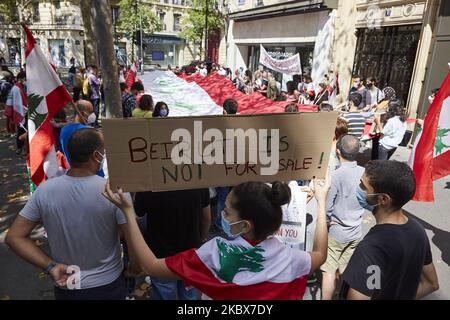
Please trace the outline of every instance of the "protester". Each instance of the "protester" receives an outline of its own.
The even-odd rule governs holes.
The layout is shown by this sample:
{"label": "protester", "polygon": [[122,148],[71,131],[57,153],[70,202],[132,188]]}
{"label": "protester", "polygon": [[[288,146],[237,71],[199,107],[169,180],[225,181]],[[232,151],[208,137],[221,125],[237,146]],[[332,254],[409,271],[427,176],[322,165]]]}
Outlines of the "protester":
{"label": "protester", "polygon": [[274,183],[272,187],[260,182],[248,182],[235,187],[228,197],[222,216],[222,223],[224,231],[231,240],[227,240],[219,237],[212,239],[197,250],[192,249],[164,259],[158,259],[150,248],[148,248],[135,220],[135,214],[132,203],[124,195],[119,188],[118,195],[113,194],[108,183],[105,188],[104,196],[123,210],[127,219],[127,242],[134,251],[141,267],[145,273],[154,277],[175,280],[184,280],[187,284],[197,288],[212,299],[239,299],[239,297],[257,300],[290,299],[297,300],[302,298],[306,285],[306,276],[320,267],[326,259],[327,244],[328,238],[327,234],[325,205],[329,184],[323,181],[316,181],[314,188],[318,202],[318,215],[314,251],[310,253],[288,247],[272,236],[280,228],[282,221],[282,205],[289,203],[291,195],[288,185],[281,183]]}
{"label": "protester", "polygon": [[81,129],[89,128],[94,125],[95,121],[95,116],[92,103],[86,100],[80,100],[76,102],[75,106],[78,111],[74,110],[75,117],[73,123],[67,124],[61,129],[60,134],[60,146],[63,153],[68,163],[71,164],[70,156],[68,150],[68,144],[71,137],[75,132]]}
{"label": "protester", "polygon": [[354,136],[359,139],[361,138],[364,132],[366,121],[366,119],[363,114],[358,107],[361,104],[362,96],[358,93],[355,92],[350,95],[349,100],[349,112],[343,114],[343,118],[348,122],[348,130],[349,134]]}
{"label": "protester", "polygon": [[65,109],[62,109],[56,113],[52,121],[51,121],[53,129],[53,133],[55,142],[55,147],[56,151],[61,151],[62,153],[62,149],[60,141],[60,135],[62,128],[68,124],[67,119],[67,115]]}
{"label": "protester", "polygon": [[144,92],[144,87],[142,83],[137,81],[138,82],[135,82],[131,85],[130,92],[135,98],[137,106],[138,104],[139,106],[140,100],[145,93]]}
{"label": "protester", "polygon": [[368,105],[370,106],[370,96],[369,99],[369,104],[368,102],[368,91],[365,86],[364,84],[364,80],[361,76],[357,75],[353,77],[353,86],[350,90],[349,96],[349,100],[350,100],[350,96],[354,93],[359,93],[361,96],[361,101],[359,105],[357,106],[358,110],[362,110],[366,109]]}
{"label": "protester", "polygon": [[6,104],[8,97],[13,86],[13,78],[9,74],[4,72],[0,72],[0,108],[4,108]]}
{"label": "protester", "polygon": [[100,109],[100,90],[101,82],[98,78],[98,69],[96,66],[92,66],[91,69],[90,73],[88,77],[89,89],[89,98],[93,106],[95,115],[96,115],[96,119],[94,125],[94,126],[98,126],[98,122]]}
{"label": "protester", "polygon": [[349,135],[345,135],[339,139],[337,143],[336,152],[340,162],[339,168],[333,172],[331,179],[331,187],[327,199],[327,213],[329,224],[328,251],[327,260],[321,268],[323,277],[322,280],[322,300],[331,300],[335,291],[336,272],[343,273],[362,235],[362,217],[364,210],[358,202],[356,196],[356,191],[365,168],[358,166],[356,160],[359,153],[359,140],[353,136]]}
{"label": "protester", "polygon": [[286,100],[287,102],[291,102],[298,103],[299,99],[299,93],[295,85],[294,81],[289,81],[286,83],[287,89],[286,96]]}
{"label": "protester", "polygon": [[407,164],[394,161],[372,161],[367,164],[357,191],[358,200],[361,206],[372,212],[376,220],[376,224],[358,245],[343,275],[344,286],[340,296],[352,300],[364,300],[368,299],[379,300],[405,300],[420,299],[437,290],[439,286],[436,271],[433,263],[429,240],[423,227],[411,215],[407,215],[401,208],[411,200],[415,193],[416,185],[414,174]]}
{"label": "protester", "polygon": [[152,116],[155,118],[158,117],[168,117],[169,113],[169,109],[166,103],[164,102],[158,102],[155,106]]}
{"label": "protester", "polygon": [[[201,189],[197,190],[187,190],[155,193],[153,192],[138,192],[135,197],[134,208],[137,215],[142,217],[146,214],[147,228],[145,234],[145,239],[147,244],[159,259],[168,257],[190,249],[199,248],[207,237],[211,221],[210,201],[208,189]],[[152,293],[156,299],[163,300],[197,300],[198,294],[196,290],[192,288],[188,289],[183,281],[170,281],[156,277],[151,277],[152,289]]]}
{"label": "protester", "polygon": [[234,115],[238,114],[238,103],[236,100],[232,99],[226,99],[223,106],[223,114],[226,115]]}
{"label": "protester", "polygon": [[313,102],[314,105],[318,105],[320,106],[323,102],[327,102],[329,98],[329,94],[328,87],[326,83],[320,83],[319,86],[319,91],[316,97]]}
{"label": "protester", "polygon": [[125,118],[132,117],[132,114],[136,107],[136,101],[135,96],[134,96],[128,92],[127,91],[128,88],[126,83],[122,82],[121,81],[120,85],[122,100],[122,109],[123,117]]}
{"label": "protester", "polygon": [[314,84],[312,78],[309,76],[307,74],[304,78],[306,86],[306,95],[308,100],[312,102],[313,101],[315,100],[316,92],[315,94]]}
{"label": "protester", "polygon": [[270,75],[268,77],[269,83],[268,81],[267,92],[267,98],[276,101],[279,95],[279,91],[277,85],[277,81],[272,77],[274,76]]}
{"label": "protester", "polygon": [[294,103],[290,103],[292,104],[288,104],[285,108],[285,113],[298,113],[299,111],[298,105]]}
{"label": "protester", "polygon": [[26,73],[23,71],[18,73],[17,78],[16,76],[17,81],[11,89],[6,102],[5,113],[4,113],[7,119],[7,127],[9,133],[16,133],[16,154],[21,155],[26,154],[27,147],[21,136],[27,133],[27,102],[28,98],[26,92]]}
{"label": "protester", "polygon": [[436,96],[440,89],[438,87],[437,89],[433,89],[430,96],[428,97],[428,101],[430,105],[434,102]]}
{"label": "protester", "polygon": [[153,104],[153,100],[151,95],[145,94],[144,94],[140,100],[139,105],[138,107],[133,110],[132,115],[133,118],[152,118],[154,105]]}
{"label": "protester", "polygon": [[375,85],[377,85],[377,81],[375,77],[369,77],[367,80],[367,85],[368,93],[370,96],[370,103],[368,103],[369,107],[372,108],[377,107],[377,105],[385,99],[384,93]]}
{"label": "protester", "polygon": [[[69,140],[68,151],[72,160],[72,166],[67,175],[51,179],[43,183],[33,194],[14,222],[6,237],[6,242],[14,252],[51,275],[56,284],[54,290],[56,300],[89,300],[94,299],[121,300],[125,299],[125,289],[119,239],[120,232],[125,235],[129,229],[125,228],[126,222],[123,213],[100,195],[106,181],[96,175],[104,158],[104,146],[102,134],[91,128],[78,130]],[[43,251],[29,238],[34,228],[41,220],[46,230],[52,255],[50,256]],[[79,268],[80,274],[77,283],[66,283],[71,272],[68,266]],[[123,196],[130,201],[130,196]]]}
{"label": "protester", "polygon": [[402,141],[406,132],[407,128],[407,122],[406,124],[407,117],[404,113],[404,110],[399,100],[389,101],[389,106],[387,116],[387,124],[383,127],[379,116],[375,117],[375,121],[378,127],[382,133],[382,136],[379,142],[378,155],[378,160],[389,160],[395,152]]}
{"label": "protester", "polygon": [[348,125],[346,120],[340,117],[337,119],[335,131],[335,136],[333,139],[332,147],[330,155],[329,168],[330,172],[332,172],[338,168],[340,163],[339,159],[336,152],[337,148],[337,143],[342,136],[348,135]]}
{"label": "protester", "polygon": [[73,90],[73,98],[74,102],[80,100],[83,88],[83,86],[85,70],[84,68],[80,68],[76,73],[75,76]]}

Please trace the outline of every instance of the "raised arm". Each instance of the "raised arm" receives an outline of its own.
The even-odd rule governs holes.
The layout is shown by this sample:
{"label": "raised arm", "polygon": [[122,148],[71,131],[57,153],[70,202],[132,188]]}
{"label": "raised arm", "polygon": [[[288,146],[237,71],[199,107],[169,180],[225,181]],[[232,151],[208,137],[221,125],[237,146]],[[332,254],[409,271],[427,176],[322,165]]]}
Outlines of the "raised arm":
{"label": "raised arm", "polygon": [[176,280],[180,279],[166,266],[165,259],[158,259],[147,245],[141,233],[136,221],[133,206],[131,202],[124,194],[121,189],[118,189],[118,195],[114,194],[110,188],[108,180],[105,186],[105,191],[101,194],[124,212],[127,222],[124,226],[125,227],[124,234],[127,244],[133,252],[137,261],[144,272],[145,273],[151,276],[172,280]]}

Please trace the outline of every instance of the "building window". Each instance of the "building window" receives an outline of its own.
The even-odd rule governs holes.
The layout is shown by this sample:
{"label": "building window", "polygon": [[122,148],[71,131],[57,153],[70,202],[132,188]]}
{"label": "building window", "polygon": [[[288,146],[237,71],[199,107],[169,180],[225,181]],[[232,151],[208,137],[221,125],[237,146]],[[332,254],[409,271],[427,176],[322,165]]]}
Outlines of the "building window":
{"label": "building window", "polygon": [[172,3],[175,5],[179,5],[181,1],[179,0],[172,0]]}
{"label": "building window", "polygon": [[162,3],[168,4],[169,2],[169,0],[161,0]]}
{"label": "building window", "polygon": [[245,5],[245,0],[237,0],[237,5],[240,6]]}
{"label": "building window", "polygon": [[263,0],[254,0],[254,6],[257,7],[264,6],[264,4]]}
{"label": "building window", "polygon": [[61,2],[59,1],[54,1],[54,6],[56,10],[60,10],[61,8]]}
{"label": "building window", "polygon": [[111,7],[112,23],[115,24],[116,24],[119,18],[119,16],[120,12],[119,7]]}
{"label": "building window", "polygon": [[12,9],[11,16],[11,22],[14,23],[18,23],[19,21],[19,14],[18,9],[17,7],[13,7]]}
{"label": "building window", "polygon": [[158,17],[163,27],[163,30],[166,30],[167,29],[166,25],[164,21],[165,19],[165,15],[166,13],[162,11],[158,11],[157,14]]}
{"label": "building window", "polygon": [[39,3],[40,2],[36,2],[32,4],[32,19],[34,23],[40,22],[40,21]]}
{"label": "building window", "polygon": [[174,14],[174,31],[181,31],[181,14]]}

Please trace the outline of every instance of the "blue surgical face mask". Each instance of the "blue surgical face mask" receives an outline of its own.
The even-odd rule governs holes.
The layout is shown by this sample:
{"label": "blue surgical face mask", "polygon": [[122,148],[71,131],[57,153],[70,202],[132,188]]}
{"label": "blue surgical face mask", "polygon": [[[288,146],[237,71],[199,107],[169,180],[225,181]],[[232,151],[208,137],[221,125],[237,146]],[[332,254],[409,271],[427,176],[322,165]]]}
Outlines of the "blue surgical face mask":
{"label": "blue surgical face mask", "polygon": [[[359,203],[363,208],[368,210],[368,211],[372,212],[376,209],[374,208],[380,205],[378,204],[372,205],[367,202],[367,198],[368,194],[359,186],[357,188],[357,198]],[[369,194],[372,195],[380,195],[378,194]]]}
{"label": "blue surgical face mask", "polygon": [[221,216],[221,222],[222,228],[226,235],[230,238],[236,238],[242,234],[243,232],[241,231],[240,233],[236,234],[232,234],[231,229],[232,226],[243,222],[242,220],[237,222],[231,223],[226,220],[224,216],[224,211],[222,211]]}
{"label": "blue surgical face mask", "polygon": [[160,112],[160,116],[163,117],[167,117],[168,113],[168,110],[166,109],[161,109]]}

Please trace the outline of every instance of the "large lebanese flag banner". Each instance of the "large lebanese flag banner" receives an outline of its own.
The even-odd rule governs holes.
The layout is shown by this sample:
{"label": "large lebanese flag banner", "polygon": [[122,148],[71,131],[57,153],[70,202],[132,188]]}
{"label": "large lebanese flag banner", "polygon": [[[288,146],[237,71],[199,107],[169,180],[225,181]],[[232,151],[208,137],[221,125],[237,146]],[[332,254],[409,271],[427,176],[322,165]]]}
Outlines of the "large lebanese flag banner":
{"label": "large lebanese flag banner", "polygon": [[[246,94],[236,89],[232,82],[217,73],[214,73],[205,77],[198,75],[187,76],[183,74],[176,76],[173,72],[156,70],[139,77],[143,82],[146,92],[152,96],[155,103],[162,101],[168,105],[170,111],[169,116],[194,116],[217,115],[223,114],[223,109],[222,107],[226,99],[235,99],[238,103],[238,110],[239,114],[260,114],[281,113],[285,112],[285,106],[292,102],[280,101],[273,101],[256,92],[252,94]],[[299,105],[299,112],[316,112],[318,106],[308,105]]]}
{"label": "large lebanese flag banner", "polygon": [[39,46],[28,28],[23,25],[27,37],[26,50],[27,93],[28,99],[28,123],[29,155],[30,174],[32,180],[37,186],[47,179],[57,175],[59,168],[57,157],[54,145],[54,139],[52,126],[50,122],[54,115],[73,100],[70,95],[60,80],[58,76]]}
{"label": "large lebanese flag banner", "polygon": [[184,281],[187,285],[195,287],[214,300],[298,300],[302,299],[306,289],[308,275],[311,268],[311,257],[307,252],[300,250],[294,250],[283,244],[277,238],[270,238],[255,246],[251,244],[241,237],[234,240],[226,240],[222,238],[214,238],[197,250],[193,249],[165,259],[167,267]]}
{"label": "large lebanese flag banner", "polygon": [[410,159],[410,165],[413,169],[416,177],[417,189],[413,200],[424,202],[434,202],[433,182],[446,176],[450,175],[450,72],[446,78],[432,105],[430,106],[423,125],[423,129],[418,136]]}

